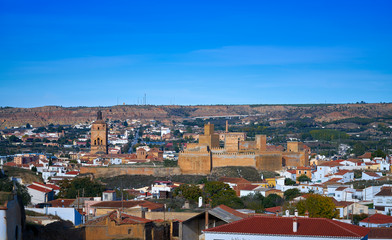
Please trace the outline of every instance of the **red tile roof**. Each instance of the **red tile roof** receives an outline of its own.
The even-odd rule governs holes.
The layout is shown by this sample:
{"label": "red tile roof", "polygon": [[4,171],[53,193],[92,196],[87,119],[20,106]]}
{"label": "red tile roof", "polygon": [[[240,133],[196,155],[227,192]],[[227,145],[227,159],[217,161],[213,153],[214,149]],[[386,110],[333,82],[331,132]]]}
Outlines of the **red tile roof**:
{"label": "red tile roof", "polygon": [[374,196],[392,196],[392,187],[382,187],[381,191]]}
{"label": "red tile roof", "polygon": [[381,214],[375,214],[371,216],[360,221],[360,222],[367,223],[379,224],[392,223],[392,216],[389,216]]}
{"label": "red tile roof", "polygon": [[68,207],[75,202],[76,199],[58,199],[54,200],[47,202],[49,203],[53,206],[51,207],[60,207],[65,206],[63,207]]}
{"label": "red tile roof", "polygon": [[243,178],[227,177],[222,177],[218,180],[222,182],[237,183],[250,183],[249,181]]}
{"label": "red tile roof", "polygon": [[236,188],[236,190],[246,190],[250,191],[255,189],[255,188],[259,187],[258,185],[248,184],[244,185],[241,185]]}
{"label": "red tile roof", "polygon": [[79,171],[69,171],[71,172],[67,172],[66,174],[71,175],[78,175],[79,173]]}
{"label": "red tile roof", "polygon": [[286,170],[286,172],[288,172],[292,174],[296,174],[296,170]]}
{"label": "red tile roof", "polygon": [[325,237],[323,236],[336,237],[363,237],[367,235],[370,229],[345,223],[323,218],[297,218],[298,224],[298,228],[297,232],[293,232],[293,218],[291,217],[254,216],[254,217],[247,218],[203,231],[207,232],[234,233],[256,234],[263,235],[270,235],[307,236],[318,236]]}
{"label": "red tile roof", "polygon": [[29,185],[28,188],[42,192],[47,193],[52,191],[54,191],[43,187],[42,187],[35,185],[31,184],[33,185]]}
{"label": "red tile roof", "polygon": [[218,206],[215,208],[219,208],[236,216],[241,218],[245,218],[249,217],[249,215],[242,213],[225,205],[222,204]]}
{"label": "red tile roof", "polygon": [[369,236],[369,239],[391,239],[392,233],[392,228],[370,228]]}
{"label": "red tile roof", "polygon": [[367,176],[376,177],[382,177],[380,175],[374,172],[365,172],[363,173],[369,175]]}
{"label": "red tile roof", "polygon": [[283,208],[281,207],[283,206],[277,206],[275,207],[265,208],[265,212],[273,212],[271,213],[281,212]]}
{"label": "red tile roof", "polygon": [[348,170],[342,170],[338,172],[333,175],[343,175],[351,171]]}

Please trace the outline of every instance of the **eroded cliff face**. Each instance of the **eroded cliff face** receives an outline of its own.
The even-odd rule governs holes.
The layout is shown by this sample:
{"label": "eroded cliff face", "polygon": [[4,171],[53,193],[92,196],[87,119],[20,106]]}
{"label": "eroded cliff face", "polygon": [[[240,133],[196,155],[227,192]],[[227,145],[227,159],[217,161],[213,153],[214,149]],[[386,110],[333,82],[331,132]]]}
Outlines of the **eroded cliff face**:
{"label": "eroded cliff face", "polygon": [[90,122],[94,120],[96,116],[96,112],[100,109],[103,113],[104,118],[115,120],[136,119],[153,119],[163,121],[179,120],[191,117],[221,116],[230,115],[252,115],[263,116],[269,119],[298,119],[306,117],[311,117],[320,122],[324,121],[328,122],[341,119],[355,117],[372,118],[392,115],[392,104],[344,104],[322,105],[222,105],[200,106],[141,106],[129,105],[105,107],[69,107],[49,106],[33,108],[0,108],[0,128],[18,126],[28,123],[32,124],[34,127],[45,126],[49,124],[74,125],[74,124]]}

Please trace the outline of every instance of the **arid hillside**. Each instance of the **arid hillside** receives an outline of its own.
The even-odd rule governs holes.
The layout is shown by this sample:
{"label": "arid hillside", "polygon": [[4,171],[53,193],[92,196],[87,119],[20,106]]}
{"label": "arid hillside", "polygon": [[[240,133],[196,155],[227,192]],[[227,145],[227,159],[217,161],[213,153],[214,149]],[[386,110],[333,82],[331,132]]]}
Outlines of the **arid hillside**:
{"label": "arid hillside", "polygon": [[153,119],[163,121],[179,120],[189,118],[199,117],[240,115],[257,116],[266,119],[285,119],[290,120],[310,117],[319,122],[323,121],[328,122],[346,118],[358,117],[365,118],[370,118],[392,116],[392,103],[381,103],[377,104],[321,104],[287,105],[224,105],[180,106],[176,105],[172,106],[159,106],[121,105],[106,107],[71,107],[49,106],[33,108],[0,108],[0,119],[1,125],[0,129],[7,127],[19,126],[28,123],[36,127],[45,126],[51,123],[55,124],[68,125],[90,122],[94,120],[98,109],[102,110],[104,118],[115,120],[136,119]]}

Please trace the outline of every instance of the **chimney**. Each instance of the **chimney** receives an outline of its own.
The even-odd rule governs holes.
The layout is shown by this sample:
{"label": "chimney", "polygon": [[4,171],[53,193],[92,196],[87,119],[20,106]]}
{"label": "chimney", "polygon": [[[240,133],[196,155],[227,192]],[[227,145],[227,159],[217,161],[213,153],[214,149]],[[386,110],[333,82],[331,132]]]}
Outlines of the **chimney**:
{"label": "chimney", "polygon": [[306,210],[305,215],[306,218],[309,218],[309,214],[308,210]]}
{"label": "chimney", "polygon": [[116,210],[117,214],[117,219],[120,220],[121,218],[121,214],[119,209]]}
{"label": "chimney", "polygon": [[289,210],[286,210],[285,213],[286,217],[287,217],[291,216],[289,214]]}
{"label": "chimney", "polygon": [[294,212],[295,217],[298,217],[298,211],[299,210],[295,209],[295,214]]}
{"label": "chimney", "polygon": [[294,217],[293,220],[293,232],[296,233],[298,229],[298,224],[297,217]]}

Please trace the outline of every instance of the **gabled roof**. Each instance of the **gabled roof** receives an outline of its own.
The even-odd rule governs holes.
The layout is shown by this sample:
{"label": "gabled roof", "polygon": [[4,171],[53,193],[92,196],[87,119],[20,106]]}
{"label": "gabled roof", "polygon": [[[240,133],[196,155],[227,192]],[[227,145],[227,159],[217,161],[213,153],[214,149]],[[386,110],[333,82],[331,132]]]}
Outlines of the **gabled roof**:
{"label": "gabled roof", "polygon": [[266,208],[263,210],[266,212],[276,213],[277,212],[281,212],[283,208],[281,207],[283,206],[278,206],[274,207]]}
{"label": "gabled roof", "polygon": [[348,170],[342,170],[338,172],[333,175],[340,175],[341,176],[351,171]]}
{"label": "gabled roof", "polygon": [[248,217],[248,215],[237,211],[236,210],[226,206],[222,204],[210,210],[209,209],[209,213],[227,222],[231,222],[239,220]]}
{"label": "gabled roof", "polygon": [[384,187],[380,189],[382,190],[374,196],[392,196],[392,187]]}
{"label": "gabled roof", "polygon": [[39,191],[44,193],[48,193],[52,191],[53,191],[53,190],[42,187],[32,184],[32,185],[27,186],[27,188]]}
{"label": "gabled roof", "polygon": [[218,180],[222,182],[238,183],[250,183],[249,181],[243,178],[227,177],[222,177]]}
{"label": "gabled roof", "polygon": [[335,192],[336,191],[342,191],[348,187],[341,186],[343,187],[340,187],[336,188]]}
{"label": "gabled roof", "polygon": [[380,175],[374,172],[364,172],[362,173],[372,177],[382,177]]}
{"label": "gabled roof", "polygon": [[367,223],[379,224],[392,223],[392,216],[389,216],[381,214],[375,214],[371,216],[360,221],[360,222]]}
{"label": "gabled roof", "polygon": [[245,185],[238,186],[237,185],[236,190],[246,190],[251,191],[259,187],[259,185],[247,184]]}
{"label": "gabled roof", "polygon": [[233,233],[246,234],[269,235],[300,236],[338,237],[363,237],[367,235],[369,231],[369,229],[341,222],[323,218],[297,218],[298,224],[298,228],[297,232],[293,232],[293,219],[295,218],[289,217],[256,216],[205,230],[203,231],[207,233],[224,233],[228,234]]}
{"label": "gabled roof", "polygon": [[52,206],[53,207],[69,207],[74,203],[76,199],[57,199],[55,200],[49,201],[48,204],[49,202]]}

